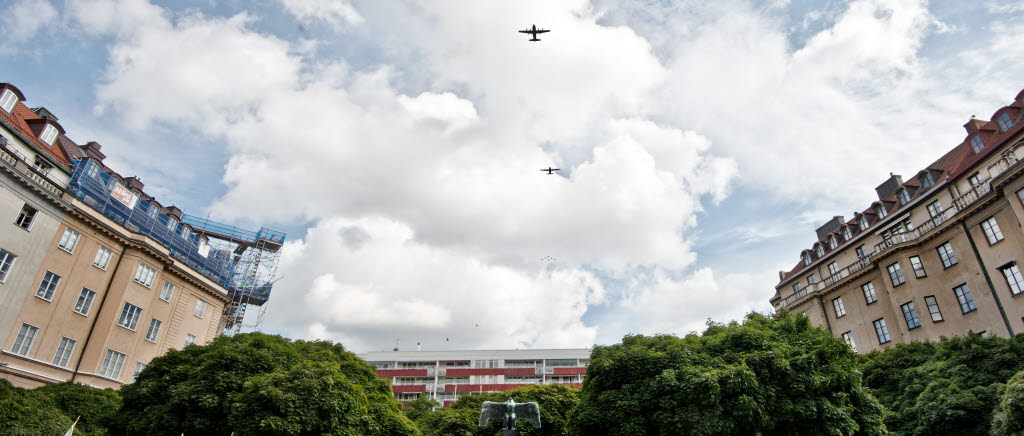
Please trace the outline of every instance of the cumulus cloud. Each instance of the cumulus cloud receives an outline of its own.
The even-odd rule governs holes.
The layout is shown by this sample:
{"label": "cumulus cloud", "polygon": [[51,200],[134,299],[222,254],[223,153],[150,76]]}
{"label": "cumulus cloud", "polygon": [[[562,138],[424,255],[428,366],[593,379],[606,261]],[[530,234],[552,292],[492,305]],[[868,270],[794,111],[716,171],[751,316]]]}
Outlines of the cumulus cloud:
{"label": "cumulus cloud", "polygon": [[347,0],[279,0],[285,9],[301,21],[309,22],[320,20],[325,22],[336,29],[343,29],[349,25],[355,25],[365,21],[362,17]]}
{"label": "cumulus cloud", "polygon": [[56,10],[48,0],[20,0],[9,4],[4,10],[0,11],[0,28],[5,36],[4,41],[0,43],[0,52],[16,50],[20,44],[35,38],[37,34],[48,26],[53,26],[58,14]]}

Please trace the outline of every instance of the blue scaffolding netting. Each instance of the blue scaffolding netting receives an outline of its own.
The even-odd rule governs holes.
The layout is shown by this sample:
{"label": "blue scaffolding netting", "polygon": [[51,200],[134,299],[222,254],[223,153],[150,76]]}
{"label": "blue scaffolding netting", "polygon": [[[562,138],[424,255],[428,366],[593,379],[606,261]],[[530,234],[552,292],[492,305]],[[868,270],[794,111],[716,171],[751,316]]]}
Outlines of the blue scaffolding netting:
{"label": "blue scaffolding netting", "polygon": [[[158,207],[132,194],[114,178],[105,172],[94,162],[87,160],[74,160],[75,168],[69,186],[68,192],[105,216],[134,232],[148,236],[169,249],[171,256],[227,289],[230,298],[242,297],[248,304],[260,305],[267,302],[273,283],[253,283],[250,279],[241,276],[246,272],[238,270],[231,251],[213,249],[187,227],[179,225],[176,220],[160,212]],[[207,234],[241,245],[257,246],[261,241],[277,248],[285,241],[285,232],[262,227],[258,233],[189,216],[182,221]]]}

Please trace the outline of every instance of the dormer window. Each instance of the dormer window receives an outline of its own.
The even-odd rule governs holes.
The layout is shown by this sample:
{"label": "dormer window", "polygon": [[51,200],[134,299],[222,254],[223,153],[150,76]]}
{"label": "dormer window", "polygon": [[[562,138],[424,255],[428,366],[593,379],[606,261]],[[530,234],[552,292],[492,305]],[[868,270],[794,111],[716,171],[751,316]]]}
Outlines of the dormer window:
{"label": "dormer window", "polygon": [[58,130],[54,126],[50,124],[46,124],[41,133],[39,138],[48,145],[52,145],[57,136]]}
{"label": "dormer window", "polygon": [[837,240],[835,236],[830,234],[827,240],[830,249],[835,249],[837,246]]}
{"label": "dormer window", "polygon": [[978,153],[984,149],[984,144],[982,140],[979,135],[976,135],[971,138],[970,143],[972,148],[975,153]]}
{"label": "dormer window", "polygon": [[823,256],[824,252],[824,247],[820,243],[815,246],[815,251],[818,257],[819,255],[819,257]]}
{"label": "dormer window", "polygon": [[1002,132],[1006,132],[1013,126],[1013,122],[1007,112],[1003,112],[997,119],[999,125]]}
{"label": "dormer window", "polygon": [[852,239],[852,232],[848,226],[844,226],[841,231],[843,236],[844,240],[848,241],[848,240]]}
{"label": "dormer window", "polygon": [[929,188],[935,184],[934,180],[932,176],[929,172],[925,172],[919,179],[922,185],[922,188],[925,189]]}
{"label": "dormer window", "polygon": [[806,251],[802,253],[802,257],[805,264],[805,265],[809,265],[811,263],[812,259],[811,258],[811,254]]}
{"label": "dormer window", "polygon": [[869,227],[869,223],[868,220],[865,215],[860,215],[858,221],[859,228],[863,231]]}
{"label": "dormer window", "polygon": [[906,204],[910,201],[910,197],[906,190],[906,189],[901,188],[897,193],[897,197],[901,205],[905,205]]}
{"label": "dormer window", "polygon": [[9,89],[4,89],[2,94],[0,94],[0,107],[6,112],[10,113],[18,99],[15,93]]}
{"label": "dormer window", "polygon": [[877,204],[875,208],[876,214],[878,215],[879,219],[883,219],[887,216],[887,212],[885,207],[884,204]]}

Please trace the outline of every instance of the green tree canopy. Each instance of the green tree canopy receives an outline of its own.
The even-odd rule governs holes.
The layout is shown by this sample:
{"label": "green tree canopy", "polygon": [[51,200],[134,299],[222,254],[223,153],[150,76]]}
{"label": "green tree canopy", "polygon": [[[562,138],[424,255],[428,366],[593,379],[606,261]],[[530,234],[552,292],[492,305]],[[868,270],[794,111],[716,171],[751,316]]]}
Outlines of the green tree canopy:
{"label": "green tree canopy", "polygon": [[15,387],[5,379],[0,379],[0,434],[5,435],[19,436],[50,435],[61,435],[73,424],[73,418],[69,418],[51,402],[49,398],[38,392]]}
{"label": "green tree canopy", "polygon": [[887,414],[885,422],[890,431],[896,434],[987,434],[991,427],[994,411],[998,405],[1006,382],[1016,373],[1024,369],[1024,338],[1020,335],[1010,339],[995,337],[986,338],[974,333],[962,337],[946,338],[936,342],[916,342],[873,352],[861,358],[865,384],[871,388],[878,399],[891,413]]}
{"label": "green tree canopy", "polygon": [[405,403],[405,406],[409,408],[403,412],[411,420],[416,421],[422,418],[441,405],[441,403],[430,398],[429,394],[424,393],[419,395],[415,400]]}
{"label": "green tree canopy", "polygon": [[1001,436],[1018,435],[1024,435],[1024,371],[1021,371],[1011,378],[1006,386],[998,408],[993,419],[992,434]]}
{"label": "green tree canopy", "polygon": [[[374,422],[377,426],[371,429],[407,429],[393,434],[416,434],[416,429],[399,411],[397,401],[391,398],[388,383],[376,377],[374,369],[338,344],[320,341],[293,341],[274,335],[250,333],[231,336],[221,336],[205,346],[189,346],[182,350],[173,350],[153,360],[138,376],[136,382],[121,388],[123,404],[110,431],[115,434],[177,435],[184,434],[287,434],[293,429],[306,429],[317,434],[353,434],[348,421],[336,419],[342,408],[352,406],[352,412],[367,415],[358,417],[361,422]],[[302,395],[328,395],[328,393],[343,393],[342,397],[329,404],[319,405],[309,401],[299,402]],[[319,419],[341,427],[323,427],[310,423],[312,408]],[[261,402],[263,408],[258,414],[255,406],[240,405],[242,399]],[[245,406],[250,413],[245,417],[234,411],[240,406]]]}
{"label": "green tree canopy", "polygon": [[711,324],[701,336],[692,334],[682,338],[671,336],[626,336],[621,344],[594,348],[580,400],[571,424],[577,435],[709,435],[734,434],[883,434],[882,409],[863,384],[855,365],[855,355],[844,343],[823,330],[811,325],[806,317],[783,312],[769,317],[752,312],[743,323]]}
{"label": "green tree canopy", "polygon": [[121,406],[120,393],[112,389],[98,389],[78,383],[66,382],[39,387],[33,390],[43,396],[66,416],[72,419],[79,418],[78,422],[75,428],[75,435],[84,436],[96,436],[108,434],[106,429]]}

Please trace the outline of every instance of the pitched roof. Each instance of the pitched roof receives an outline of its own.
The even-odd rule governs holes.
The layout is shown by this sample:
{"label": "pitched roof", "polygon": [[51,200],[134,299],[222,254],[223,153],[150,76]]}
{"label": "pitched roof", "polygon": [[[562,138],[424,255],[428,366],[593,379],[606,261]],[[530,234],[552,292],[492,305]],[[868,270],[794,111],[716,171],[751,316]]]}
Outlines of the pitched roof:
{"label": "pitched roof", "polygon": [[58,147],[49,145],[38,138],[32,130],[27,122],[29,120],[36,120],[43,119],[20,101],[15,104],[11,114],[6,113],[0,109],[0,118],[2,118],[16,129],[25,137],[29,139],[39,148],[56,160],[69,168],[73,166],[70,161],[70,158]]}

